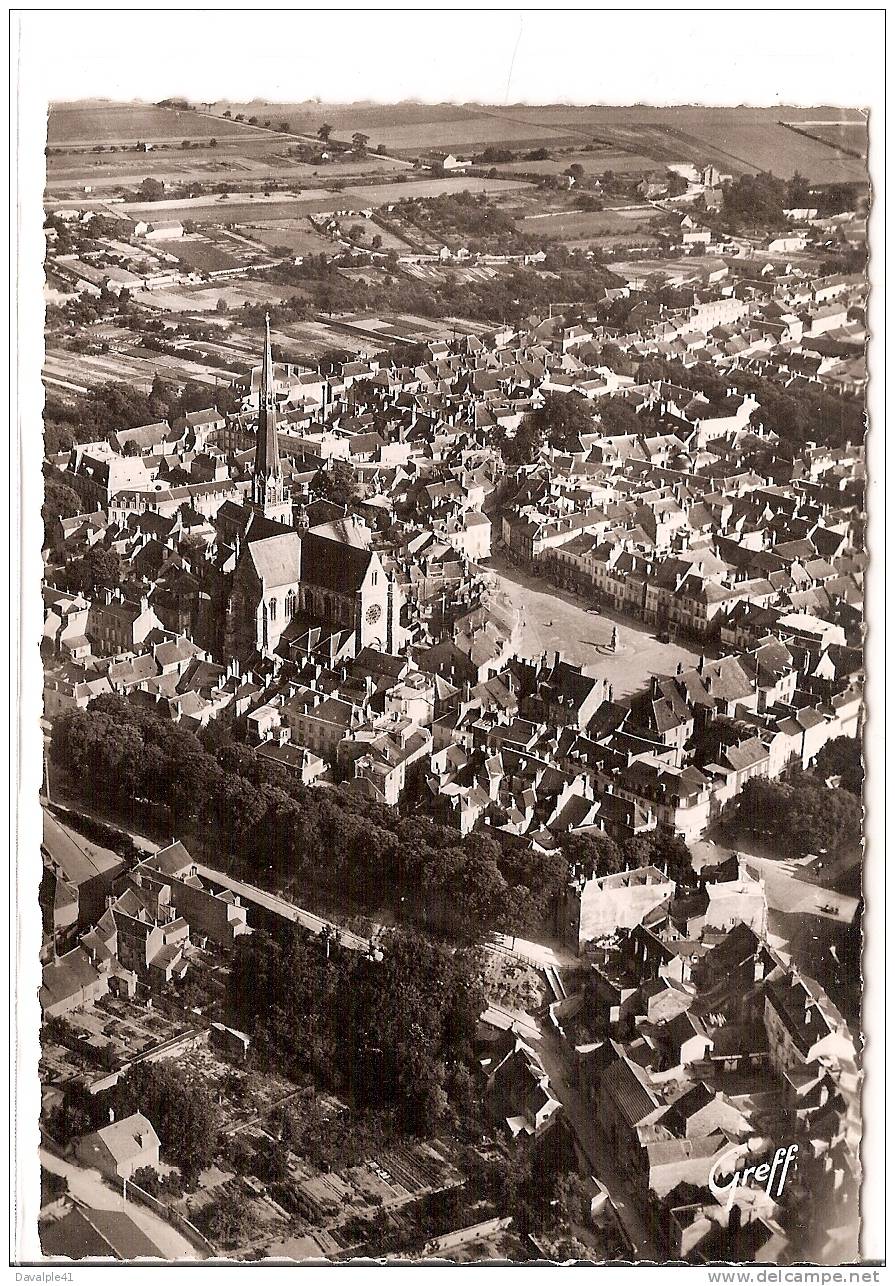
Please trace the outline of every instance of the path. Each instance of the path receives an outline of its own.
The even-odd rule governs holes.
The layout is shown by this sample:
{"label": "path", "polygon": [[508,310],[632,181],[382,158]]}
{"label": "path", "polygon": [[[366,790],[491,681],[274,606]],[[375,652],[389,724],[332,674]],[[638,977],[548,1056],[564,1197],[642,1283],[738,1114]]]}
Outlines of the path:
{"label": "path", "polygon": [[81,1202],[90,1209],[124,1211],[158,1247],[162,1255],[169,1260],[204,1259],[205,1255],[173,1227],[148,1208],[126,1200],[111,1185],[104,1181],[99,1171],[82,1167],[55,1155],[45,1148],[41,1148],[39,1154],[41,1165],[47,1170],[66,1179],[71,1196]]}

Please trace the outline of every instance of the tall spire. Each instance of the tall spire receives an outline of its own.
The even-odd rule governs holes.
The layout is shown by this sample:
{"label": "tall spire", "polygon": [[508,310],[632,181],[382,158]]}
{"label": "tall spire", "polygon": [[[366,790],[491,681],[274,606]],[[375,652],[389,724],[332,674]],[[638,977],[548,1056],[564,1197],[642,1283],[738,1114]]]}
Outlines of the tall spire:
{"label": "tall spire", "polygon": [[278,449],[277,414],[270,332],[269,314],[265,314],[265,346],[262,364],[258,422],[252,491],[253,504],[267,516],[286,521],[291,514],[291,503],[287,500]]}
{"label": "tall spire", "polygon": [[269,319],[269,314],[265,314],[265,347],[262,368],[259,401],[259,416],[255,462],[255,476],[265,481],[282,476],[278,452],[276,407]]}

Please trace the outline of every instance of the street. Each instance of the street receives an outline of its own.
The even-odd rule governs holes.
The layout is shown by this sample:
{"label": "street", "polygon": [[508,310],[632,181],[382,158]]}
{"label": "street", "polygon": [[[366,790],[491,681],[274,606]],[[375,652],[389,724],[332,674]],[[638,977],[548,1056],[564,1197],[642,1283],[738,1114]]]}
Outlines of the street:
{"label": "street", "polygon": [[204,1254],[169,1224],[152,1211],[134,1201],[127,1201],[105,1181],[97,1170],[84,1168],[58,1156],[42,1147],[39,1153],[41,1165],[47,1170],[66,1179],[71,1196],[91,1209],[125,1211],[158,1247],[162,1255],[169,1260],[204,1259]]}
{"label": "street", "polygon": [[541,1024],[542,1036],[537,1048],[545,1069],[548,1073],[553,1094],[562,1103],[566,1118],[588,1159],[592,1175],[606,1186],[637,1260],[654,1260],[659,1258],[651,1236],[632,1198],[627,1178],[619,1168],[609,1143],[596,1124],[593,1110],[570,1083],[571,1077],[567,1054],[561,1040],[546,1024]]}

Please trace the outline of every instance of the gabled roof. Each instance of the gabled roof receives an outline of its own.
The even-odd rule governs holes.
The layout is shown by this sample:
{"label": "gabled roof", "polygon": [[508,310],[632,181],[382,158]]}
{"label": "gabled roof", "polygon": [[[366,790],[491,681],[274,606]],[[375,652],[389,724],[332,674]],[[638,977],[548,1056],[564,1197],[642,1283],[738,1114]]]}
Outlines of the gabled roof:
{"label": "gabled roof", "polygon": [[247,546],[245,556],[250,560],[259,579],[265,588],[273,588],[297,583],[300,578],[302,559],[302,541],[295,531],[285,531],[280,534],[252,541]]}

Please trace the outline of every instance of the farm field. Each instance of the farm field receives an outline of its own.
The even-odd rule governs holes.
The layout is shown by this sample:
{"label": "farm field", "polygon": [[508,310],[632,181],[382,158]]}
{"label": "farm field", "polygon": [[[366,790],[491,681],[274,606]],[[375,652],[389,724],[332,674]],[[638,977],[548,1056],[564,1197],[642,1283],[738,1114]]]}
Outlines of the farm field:
{"label": "farm field", "polygon": [[348,142],[355,130],[368,134],[371,149],[383,144],[389,151],[414,154],[430,149],[467,149],[491,143],[528,142],[533,147],[561,140],[562,131],[549,126],[515,120],[505,114],[483,110],[476,105],[462,106],[449,104],[433,105],[407,103],[389,106],[359,104],[345,105],[303,104],[289,105],[228,105],[232,111],[262,115],[276,126],[283,122],[288,123],[294,132],[313,136],[324,121],[332,126],[334,140]]}
{"label": "farm field", "polygon": [[[159,248],[176,257],[191,270],[203,273],[244,267],[250,256],[246,247],[213,239],[201,235],[185,236],[170,242],[157,242]],[[263,257],[260,252],[254,256],[257,260]]]}
{"label": "farm field", "polygon": [[[585,139],[605,142],[617,160],[600,153],[591,154],[591,164],[623,170],[676,161],[712,162],[736,173],[770,168],[784,178],[797,170],[816,182],[859,181],[864,177],[862,162],[837,152],[820,137],[806,138],[786,129],[779,121],[817,123],[825,130],[841,121],[848,136],[863,132],[861,112],[823,107],[805,108],[595,107],[551,107],[399,104],[395,106],[302,104],[232,104],[230,110],[253,114],[312,138],[324,120],[333,127],[333,137],[346,142],[356,130],[368,135],[371,150],[381,144],[393,153],[412,155],[434,150],[467,152],[494,143],[512,147],[573,146]],[[76,146],[137,140],[164,142],[217,137],[223,148],[234,141],[253,152],[258,144],[275,147],[275,133],[223,118],[224,103],[217,105],[214,115],[137,105],[64,104],[51,109],[49,146]],[[370,168],[373,156],[356,163]],[[388,168],[397,162],[375,157]],[[288,167],[288,158],[274,163]]]}
{"label": "farm field", "polygon": [[501,193],[529,187],[523,180],[464,178],[454,179],[433,179],[346,187],[335,193],[320,188],[307,190],[296,195],[273,194],[268,198],[262,196],[221,198],[208,196],[181,201],[169,200],[147,203],[126,203],[118,207],[122,212],[146,219],[191,220],[197,223],[257,223],[262,209],[265,221],[284,221],[303,217],[308,214],[334,212],[340,209],[376,207],[409,198],[422,198],[460,191]]}
{"label": "farm field", "polygon": [[604,236],[631,236],[642,224],[651,224],[661,217],[660,213],[648,206],[625,209],[610,209],[594,212],[564,210],[542,214],[530,215],[521,220],[519,226],[521,233],[546,240],[560,240],[565,241]]}
{"label": "farm field", "polygon": [[283,219],[253,223],[245,223],[241,225],[241,231],[253,240],[261,243],[269,248],[280,247],[287,247],[293,255],[331,254],[333,250],[333,242],[316,231],[307,219]]}
{"label": "farm field", "polygon": [[829,122],[811,121],[809,122],[792,122],[799,128],[828,146],[843,147],[855,152],[866,158],[868,149],[868,133],[866,121],[847,121]]}
{"label": "farm field", "polygon": [[862,121],[857,110],[771,108],[763,109],[735,108],[564,107],[530,108],[506,108],[503,113],[523,122],[549,123],[556,128],[572,128],[609,141],[639,143],[641,151],[661,162],[678,160],[709,161],[737,173],[768,169],[786,179],[797,170],[807,178],[819,182],[860,181],[866,176],[859,161],[838,155],[822,143],[801,137],[778,123],[782,120]]}
{"label": "farm field", "polygon": [[500,174],[511,173],[520,173],[536,175],[561,175],[573,164],[581,164],[586,174],[599,176],[608,170],[621,174],[655,170],[657,166],[656,161],[645,155],[618,150],[601,150],[593,152],[574,152],[561,154],[552,159],[534,161],[522,159],[511,162],[501,162],[494,167]]}
{"label": "farm field", "polygon": [[145,104],[121,104],[91,105],[66,103],[51,105],[48,121],[48,147],[57,146],[149,142],[167,142],[187,138],[198,139],[255,133],[250,127],[220,118],[212,118],[197,111],[182,111]]}
{"label": "farm field", "polygon": [[83,355],[48,347],[43,364],[43,377],[66,384],[90,388],[98,387],[108,381],[123,381],[146,393],[150,390],[156,371],[181,382],[190,379],[212,386],[223,377],[221,371],[187,359],[144,350],[114,351],[100,355]]}
{"label": "farm field", "polygon": [[612,150],[647,162],[710,161],[736,173],[770,168],[787,178],[797,169],[811,180],[827,182],[861,180],[864,176],[858,160],[839,155],[821,141],[802,138],[785,129],[778,121],[849,122],[849,133],[864,120],[857,109],[778,107],[774,108],[630,107],[513,106],[499,107],[403,104],[391,108],[360,104],[341,106],[298,104],[263,110],[274,119],[289,119],[294,127],[314,131],[324,119],[333,126],[334,136],[347,138],[356,129],[369,134],[371,147],[383,143],[390,151],[409,152],[439,149],[465,151],[488,144],[547,146],[568,145],[585,138],[618,145]]}
{"label": "farm field", "polygon": [[316,358],[334,350],[341,350],[356,354],[369,354],[385,345],[370,342],[373,338],[345,330],[321,320],[291,322],[272,331],[272,341],[294,358],[304,354]]}
{"label": "farm field", "polygon": [[230,278],[206,285],[185,285],[151,291],[133,291],[133,297],[138,303],[150,306],[154,311],[180,313],[213,312],[220,299],[224,299],[230,309],[241,308],[244,303],[255,304],[270,302],[280,302],[304,293],[300,288],[272,284],[265,281]]}
{"label": "farm field", "polygon": [[255,135],[246,143],[241,140],[228,147],[222,141],[216,149],[168,149],[139,154],[132,151],[97,154],[89,152],[47,158],[47,192],[58,193],[90,183],[94,188],[137,187],[147,177],[157,177],[176,183],[211,183],[229,180],[235,184],[275,179],[312,183],[314,179],[345,179],[405,172],[406,163],[386,157],[371,156],[316,167],[270,148],[271,139]]}

